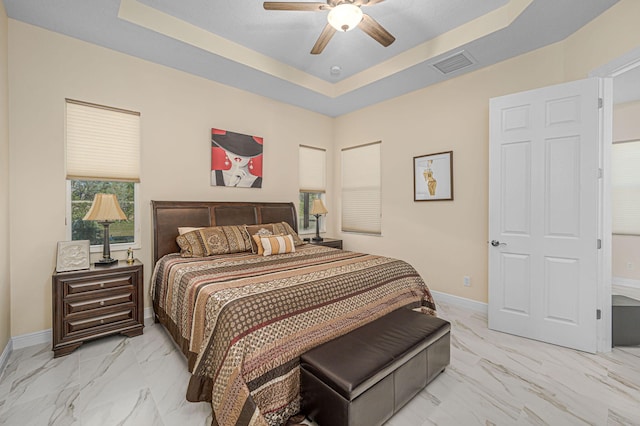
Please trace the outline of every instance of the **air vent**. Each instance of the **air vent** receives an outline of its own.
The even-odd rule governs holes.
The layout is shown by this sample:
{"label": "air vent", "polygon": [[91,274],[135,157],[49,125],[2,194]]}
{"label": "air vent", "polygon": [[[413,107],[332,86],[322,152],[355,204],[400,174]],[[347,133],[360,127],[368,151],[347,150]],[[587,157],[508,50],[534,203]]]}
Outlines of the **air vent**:
{"label": "air vent", "polygon": [[448,74],[453,72],[467,67],[474,64],[475,62],[468,53],[462,51],[451,56],[433,64],[434,67],[444,74]]}

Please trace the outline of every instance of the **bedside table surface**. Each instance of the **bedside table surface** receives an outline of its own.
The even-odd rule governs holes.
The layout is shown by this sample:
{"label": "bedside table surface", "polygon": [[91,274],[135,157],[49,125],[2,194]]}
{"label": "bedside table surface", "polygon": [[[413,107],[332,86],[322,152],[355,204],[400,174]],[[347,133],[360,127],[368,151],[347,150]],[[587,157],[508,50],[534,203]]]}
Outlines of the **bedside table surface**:
{"label": "bedside table surface", "polygon": [[318,245],[335,248],[340,249],[343,247],[341,239],[330,238],[326,237],[328,238],[323,238],[323,240],[321,241],[315,241],[311,240],[310,239],[309,244]]}
{"label": "bedside table surface", "polygon": [[77,270],[67,271],[60,272],[54,271],[54,276],[67,275],[71,275],[85,273],[98,273],[102,271],[106,272],[122,268],[131,267],[138,267],[143,265],[142,262],[135,258],[133,263],[129,263],[125,260],[120,260],[109,265],[101,266],[96,266],[92,262],[89,269],[81,269]]}

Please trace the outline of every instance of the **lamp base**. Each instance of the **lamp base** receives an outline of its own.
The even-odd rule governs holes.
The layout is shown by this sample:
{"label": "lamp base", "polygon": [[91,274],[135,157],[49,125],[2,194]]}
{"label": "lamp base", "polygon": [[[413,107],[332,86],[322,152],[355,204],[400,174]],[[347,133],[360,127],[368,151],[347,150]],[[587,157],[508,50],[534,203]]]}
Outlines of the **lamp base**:
{"label": "lamp base", "polygon": [[95,266],[109,266],[119,261],[116,259],[111,258],[105,259],[104,258],[99,260],[94,263]]}
{"label": "lamp base", "polygon": [[319,236],[315,236],[317,237],[313,237],[312,240],[314,242],[322,242],[323,240],[323,238]]}

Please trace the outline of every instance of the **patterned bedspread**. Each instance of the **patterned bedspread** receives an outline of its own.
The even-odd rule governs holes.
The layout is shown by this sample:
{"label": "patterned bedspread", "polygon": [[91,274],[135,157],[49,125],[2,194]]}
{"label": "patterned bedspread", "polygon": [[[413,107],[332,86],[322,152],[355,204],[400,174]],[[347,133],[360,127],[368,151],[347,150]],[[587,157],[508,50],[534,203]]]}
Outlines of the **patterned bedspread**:
{"label": "patterned bedspread", "polygon": [[188,400],[211,400],[216,423],[220,425],[280,425],[299,410],[299,356],[311,348],[346,333],[405,305],[420,307],[427,313],[435,315],[435,305],[428,289],[413,267],[396,259],[332,249],[320,246],[303,245],[293,253],[266,257],[245,253],[196,259],[181,258],[178,254],[165,256],[156,265],[152,286],[155,313],[187,355],[192,376]]}

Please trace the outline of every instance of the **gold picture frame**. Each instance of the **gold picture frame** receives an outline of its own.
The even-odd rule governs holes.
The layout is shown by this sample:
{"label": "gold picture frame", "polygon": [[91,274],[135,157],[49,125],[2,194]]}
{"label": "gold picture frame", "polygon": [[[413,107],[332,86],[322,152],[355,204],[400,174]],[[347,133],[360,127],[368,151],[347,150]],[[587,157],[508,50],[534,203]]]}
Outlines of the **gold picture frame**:
{"label": "gold picture frame", "polygon": [[64,272],[77,270],[90,269],[90,240],[78,240],[76,241],[64,241],[58,242],[57,249],[57,253],[56,272]]}
{"label": "gold picture frame", "polygon": [[413,157],[414,183],[414,201],[432,201],[453,200],[453,151],[448,151]]}

